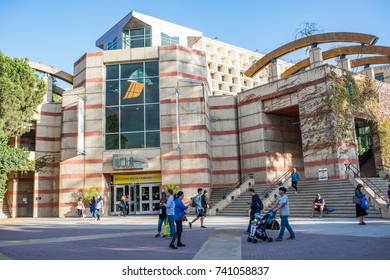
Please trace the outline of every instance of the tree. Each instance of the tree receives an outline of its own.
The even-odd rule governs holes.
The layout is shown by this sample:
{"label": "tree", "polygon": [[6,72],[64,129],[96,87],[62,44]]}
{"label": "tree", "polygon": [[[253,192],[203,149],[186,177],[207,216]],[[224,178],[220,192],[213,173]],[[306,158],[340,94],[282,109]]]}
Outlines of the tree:
{"label": "tree", "polygon": [[39,104],[43,102],[43,98],[46,91],[46,86],[44,82],[38,78],[33,69],[28,64],[26,59],[11,58],[3,55],[0,51],[0,138],[19,136],[29,131],[32,118]]}
{"label": "tree", "polygon": [[26,59],[11,58],[3,55],[0,51],[0,203],[6,192],[6,187],[7,175],[13,171],[22,171],[33,170],[36,165],[28,160],[29,154],[22,149],[13,148],[8,145],[9,138],[22,135],[30,130],[31,121],[36,110],[39,104],[43,102],[43,98],[46,91],[46,86],[44,82],[38,78],[34,71],[28,64]]}

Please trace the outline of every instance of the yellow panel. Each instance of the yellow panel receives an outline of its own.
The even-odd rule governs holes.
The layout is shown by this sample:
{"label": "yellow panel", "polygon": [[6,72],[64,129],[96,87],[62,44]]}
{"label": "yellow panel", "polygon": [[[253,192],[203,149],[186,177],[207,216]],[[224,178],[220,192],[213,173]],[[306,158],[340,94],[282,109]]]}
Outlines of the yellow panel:
{"label": "yellow panel", "polygon": [[113,182],[115,185],[126,184],[132,184],[153,183],[161,183],[161,173],[153,173],[149,174],[136,174],[118,175],[114,175],[113,178]]}

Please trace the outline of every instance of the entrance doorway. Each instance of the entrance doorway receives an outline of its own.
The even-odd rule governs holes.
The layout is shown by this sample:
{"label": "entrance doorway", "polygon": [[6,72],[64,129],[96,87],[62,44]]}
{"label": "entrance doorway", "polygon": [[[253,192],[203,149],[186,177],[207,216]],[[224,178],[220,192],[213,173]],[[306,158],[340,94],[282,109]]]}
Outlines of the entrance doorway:
{"label": "entrance doorway", "polygon": [[127,195],[129,199],[128,204],[128,214],[153,214],[158,213],[159,202],[160,198],[160,184],[136,184],[132,185],[113,185],[113,192],[111,204],[111,213],[115,215],[119,215],[121,211],[119,206],[120,204],[120,200],[122,195]]}

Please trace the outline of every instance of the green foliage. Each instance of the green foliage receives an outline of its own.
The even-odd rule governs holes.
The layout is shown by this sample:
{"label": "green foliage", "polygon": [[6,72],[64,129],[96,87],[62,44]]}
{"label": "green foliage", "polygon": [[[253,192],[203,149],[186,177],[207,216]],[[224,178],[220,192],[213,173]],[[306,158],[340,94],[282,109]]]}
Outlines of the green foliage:
{"label": "green foliage", "polygon": [[[379,135],[381,145],[381,158],[390,159],[390,127],[389,120],[380,115],[378,93],[373,80],[367,77],[357,80],[352,73],[348,73],[342,76],[338,76],[333,70],[329,75],[332,81],[331,87],[327,94],[321,100],[321,105],[317,104],[314,116],[305,120],[305,124],[312,128],[313,134],[307,133],[305,145],[307,146],[311,145],[315,147],[314,151],[329,147],[329,143],[343,142],[346,143],[355,143],[354,122],[354,118],[365,120],[371,125],[373,133]],[[315,129],[322,125],[323,130],[321,134]],[[348,148],[341,148],[340,152],[346,152]],[[335,145],[331,145],[334,153],[336,148]]]}
{"label": "green foliage", "polygon": [[6,183],[8,178],[7,176],[10,172],[34,170],[35,166],[34,162],[33,162],[28,159],[29,153],[24,151],[23,149],[13,148],[8,146],[8,142],[6,138],[2,138],[4,139],[0,139],[0,201],[2,201],[4,197],[7,190],[7,185]]}
{"label": "green foliage", "polygon": [[44,81],[40,80],[33,70],[28,64],[26,59],[11,58],[3,55],[0,51],[0,138],[8,137],[19,136],[29,131],[32,118],[39,104],[42,103],[46,88]]}
{"label": "green foliage", "polygon": [[92,188],[88,187],[85,187],[83,191],[83,199],[85,204],[89,205],[92,200],[93,197],[97,198],[97,197],[100,193],[97,191],[96,184],[93,184]]}
{"label": "green foliage", "polygon": [[42,103],[44,95],[46,91],[46,85],[35,73],[33,69],[29,66],[26,59],[22,59],[12,58],[5,56],[0,51],[0,200],[3,199],[7,190],[7,177],[10,172],[33,170],[35,169],[35,163],[28,160],[29,154],[22,149],[8,147],[8,140],[10,137],[19,136],[29,131],[33,116],[39,104]]}
{"label": "green foliage", "polygon": [[164,186],[162,190],[163,192],[167,193],[169,189],[172,189],[173,193],[174,194],[178,194],[176,193],[180,190],[179,186],[175,186],[174,184],[168,184]]}

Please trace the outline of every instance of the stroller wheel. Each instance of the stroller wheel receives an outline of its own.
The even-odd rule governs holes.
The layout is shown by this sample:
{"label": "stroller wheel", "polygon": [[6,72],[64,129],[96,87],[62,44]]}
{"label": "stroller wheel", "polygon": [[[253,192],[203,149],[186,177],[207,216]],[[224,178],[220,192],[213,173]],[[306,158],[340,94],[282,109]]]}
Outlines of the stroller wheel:
{"label": "stroller wheel", "polygon": [[259,242],[258,241],[257,239],[253,239],[253,243],[255,244]]}
{"label": "stroller wheel", "polygon": [[268,242],[272,242],[273,240],[273,238],[268,238]]}

